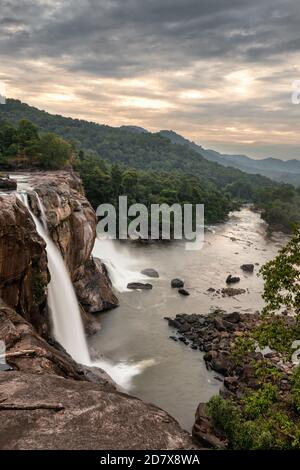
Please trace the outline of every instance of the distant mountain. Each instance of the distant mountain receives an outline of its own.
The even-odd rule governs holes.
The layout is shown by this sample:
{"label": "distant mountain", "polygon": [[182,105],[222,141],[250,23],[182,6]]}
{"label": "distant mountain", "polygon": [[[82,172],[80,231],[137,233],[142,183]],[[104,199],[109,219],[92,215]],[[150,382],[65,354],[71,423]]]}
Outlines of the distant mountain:
{"label": "distant mountain", "polygon": [[171,142],[188,147],[202,155],[206,159],[220,164],[224,166],[230,166],[251,174],[260,174],[275,180],[292,184],[296,186],[300,186],[300,161],[295,159],[286,161],[274,158],[268,158],[260,160],[253,159],[244,155],[234,155],[222,154],[216,151],[202,148],[203,147],[192,142],[173,131],[163,130],[158,134],[168,138]]}

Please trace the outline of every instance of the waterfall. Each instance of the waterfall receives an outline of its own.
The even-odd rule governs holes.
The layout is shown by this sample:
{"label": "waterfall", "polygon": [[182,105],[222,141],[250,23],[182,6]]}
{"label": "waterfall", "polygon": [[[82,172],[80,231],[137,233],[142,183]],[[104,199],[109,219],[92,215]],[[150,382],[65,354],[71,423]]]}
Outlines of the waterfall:
{"label": "waterfall", "polygon": [[107,360],[92,361],[89,354],[79,307],[75,292],[69,274],[62,256],[60,252],[52,240],[48,232],[47,224],[47,220],[43,205],[37,193],[35,193],[36,199],[38,203],[41,216],[41,222],[35,215],[31,209],[26,192],[20,192],[16,195],[26,207],[30,214],[36,226],[37,231],[44,240],[46,244],[46,249],[48,260],[48,268],[51,276],[51,280],[48,286],[48,304],[52,319],[54,336],[57,340],[73,358],[77,362],[87,366],[98,367],[106,371],[115,382],[125,389],[130,389],[132,378],[141,373],[144,368],[154,365],[152,362],[147,360],[129,364],[125,363],[114,364]]}
{"label": "waterfall", "polygon": [[55,338],[60,342],[69,354],[78,362],[84,364],[89,364],[90,360],[85,338],[79,307],[70,277],[62,257],[58,249],[48,234],[46,216],[40,200],[36,193],[36,197],[41,215],[41,221],[35,216],[30,207],[26,193],[21,193],[21,198],[31,215],[35,223],[39,235],[43,238],[46,243],[46,247],[48,260],[48,268],[51,276],[51,280],[48,286],[48,305],[51,312],[51,316],[53,324],[53,330]]}
{"label": "waterfall", "polygon": [[131,282],[136,282],[142,280],[148,280],[149,278],[134,270],[129,270],[130,259],[129,255],[121,253],[119,249],[118,251],[112,240],[104,239],[101,240],[96,237],[93,253],[94,256],[100,258],[104,263],[107,269],[112,284],[117,291],[121,292],[130,291],[127,288],[127,284]]}

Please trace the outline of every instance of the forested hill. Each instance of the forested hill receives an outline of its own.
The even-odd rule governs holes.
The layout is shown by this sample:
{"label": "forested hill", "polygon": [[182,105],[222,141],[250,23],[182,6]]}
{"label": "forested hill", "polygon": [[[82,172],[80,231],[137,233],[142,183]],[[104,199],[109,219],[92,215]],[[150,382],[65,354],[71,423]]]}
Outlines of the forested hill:
{"label": "forested hill", "polygon": [[16,100],[8,99],[6,105],[0,106],[0,119],[16,124],[22,119],[28,119],[42,131],[53,132],[74,143],[77,149],[82,149],[88,153],[94,153],[111,163],[116,163],[144,170],[171,171],[182,172],[212,181],[219,186],[232,185],[231,191],[235,196],[251,200],[259,188],[272,186],[273,182],[259,175],[249,175],[233,168],[224,167],[216,163],[208,161],[199,153],[181,145],[172,144],[169,139],[161,135],[142,132],[137,133],[125,127],[115,128],[86,121],[50,114]]}
{"label": "forested hill", "polygon": [[[47,132],[46,137],[41,136],[35,146],[40,147],[44,138],[47,144],[46,149],[33,152],[30,144],[27,149],[28,157],[35,153],[39,162],[44,166],[55,145],[61,149],[66,143],[59,142],[55,136],[48,133],[54,133],[72,143],[74,148],[78,153],[80,171],[91,198],[100,195],[108,185],[115,185],[115,180],[119,178],[120,171],[104,170],[103,158],[109,166],[119,164],[122,176],[121,180],[129,177],[123,172],[129,168],[139,170],[139,174],[131,176],[132,184],[137,185],[142,181],[141,187],[137,194],[132,194],[133,201],[141,196],[147,186],[148,202],[155,200],[190,202],[198,201],[198,189],[205,192],[203,199],[208,207],[208,201],[213,201],[210,220],[219,221],[228,213],[229,206],[226,201],[254,202],[258,208],[264,210],[263,217],[274,227],[288,231],[293,223],[300,223],[300,191],[289,185],[275,182],[261,175],[251,175],[232,167],[225,167],[215,162],[209,161],[200,153],[186,146],[173,143],[164,135],[147,133],[142,129],[138,132],[131,127],[115,128],[86,121],[50,114],[9,98],[6,104],[0,106],[0,123],[9,122],[17,126],[21,120],[29,120],[39,128],[39,133]],[[20,154],[20,144],[17,138],[12,147],[7,147],[7,136],[16,131],[5,129],[3,136],[3,146],[7,148],[1,156],[7,158],[15,153]],[[102,177],[103,185],[98,184]],[[182,183],[187,177],[189,182]],[[119,190],[123,186],[118,184]],[[161,182],[156,185],[156,180]]]}

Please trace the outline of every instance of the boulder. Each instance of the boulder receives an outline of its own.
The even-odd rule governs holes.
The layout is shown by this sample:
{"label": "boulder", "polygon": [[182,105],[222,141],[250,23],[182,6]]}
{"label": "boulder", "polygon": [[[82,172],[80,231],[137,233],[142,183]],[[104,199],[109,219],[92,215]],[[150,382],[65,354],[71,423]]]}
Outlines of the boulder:
{"label": "boulder", "polygon": [[171,287],[174,288],[183,288],[184,286],[184,281],[183,281],[180,279],[176,278],[171,281]]}
{"label": "boulder", "polygon": [[254,264],[242,264],[240,268],[244,271],[249,273],[253,273],[254,269]]}
{"label": "boulder", "polygon": [[227,288],[223,288],[221,291],[221,292],[225,297],[225,295],[231,297],[242,294],[246,292],[246,290],[241,288],[235,288],[229,287]]}
{"label": "boulder", "polygon": [[224,320],[231,323],[239,323],[241,318],[239,312],[231,312],[233,313],[225,314],[223,316]]}
{"label": "boulder", "polygon": [[226,282],[228,284],[236,283],[240,281],[240,277],[236,276],[232,276],[231,274],[227,277]]}
{"label": "boulder", "polygon": [[151,268],[149,268],[142,270],[141,273],[142,274],[149,277],[154,278],[159,278],[159,274],[155,269]]}
{"label": "boulder", "polygon": [[190,294],[186,289],[182,288],[181,287],[178,291],[178,293],[184,296],[189,296]]}
{"label": "boulder", "polygon": [[0,190],[9,190],[9,191],[18,189],[17,188],[17,184],[16,180],[12,179],[11,179],[8,177],[0,177]]}
{"label": "boulder", "polygon": [[127,285],[127,288],[133,290],[150,290],[154,287],[149,283],[144,283],[136,282],[132,282]]}
{"label": "boulder", "polygon": [[200,444],[206,448],[221,449],[226,449],[226,441],[217,436],[215,432],[212,424],[210,420],[206,411],[206,404],[200,403],[196,412],[195,421],[193,428],[192,434],[196,441]]}

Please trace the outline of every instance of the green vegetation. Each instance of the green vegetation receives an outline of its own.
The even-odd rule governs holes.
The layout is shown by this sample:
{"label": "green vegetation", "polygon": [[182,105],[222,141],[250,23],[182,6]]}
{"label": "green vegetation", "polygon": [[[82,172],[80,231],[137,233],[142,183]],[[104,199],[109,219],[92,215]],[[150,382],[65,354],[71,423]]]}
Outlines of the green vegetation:
{"label": "green vegetation", "polygon": [[286,246],[281,249],[277,257],[266,264],[261,270],[264,281],[264,292],[263,297],[266,303],[264,314],[271,314],[283,308],[293,309],[298,315],[300,310],[300,229],[295,228],[293,236]]}
{"label": "green vegetation", "polygon": [[13,169],[33,167],[48,169],[58,169],[63,167],[70,163],[72,158],[73,152],[72,146],[62,138],[52,133],[48,133],[39,135],[38,128],[28,120],[22,119],[16,127],[6,122],[0,123],[0,168],[9,169]]}
{"label": "green vegetation", "polygon": [[[107,178],[107,173],[103,167],[103,159],[108,166],[118,164],[122,171],[126,168],[130,171],[137,170],[138,180],[143,186],[147,173],[149,184],[153,184],[154,175],[161,174],[161,184],[167,184],[165,188],[167,199],[171,199],[173,187],[168,187],[167,178],[176,180],[175,195],[181,201],[186,200],[191,203],[189,198],[192,186],[195,197],[197,191],[208,193],[212,189],[212,197],[221,197],[220,207],[216,201],[212,202],[214,209],[209,208],[208,220],[220,221],[224,219],[228,213],[228,208],[233,206],[232,202],[223,210],[224,201],[251,202],[263,210],[262,217],[273,227],[287,232],[291,230],[292,223],[300,223],[300,192],[290,185],[274,182],[264,176],[245,173],[237,169],[223,166],[205,159],[201,154],[186,146],[171,143],[169,139],[159,134],[153,134],[145,132],[134,132],[126,128],[115,128],[86,121],[49,114],[15,100],[8,99],[7,104],[0,107],[0,118],[16,125],[20,120],[25,118],[39,127],[41,131],[54,133],[71,142],[73,147],[88,157],[84,157],[87,161],[79,167],[84,177],[89,173],[88,186],[87,191],[95,205],[100,204],[101,189]],[[189,194],[183,195],[176,182],[183,178],[182,174],[187,175],[189,182]],[[114,179],[114,175],[108,175],[109,180]],[[90,173],[93,166],[96,174]],[[113,182],[114,189],[118,183]],[[216,212],[214,216],[210,216],[212,212]],[[136,196],[140,197],[138,190]]]}
{"label": "green vegetation", "polygon": [[[234,399],[226,399],[219,396],[211,399],[207,405],[207,409],[215,429],[226,437],[230,448],[237,449],[300,449],[300,366],[291,365],[291,357],[293,352],[292,345],[295,340],[300,340],[300,318],[299,303],[300,287],[299,280],[300,258],[300,236],[299,229],[295,229],[293,237],[279,253],[275,259],[269,262],[260,270],[264,280],[264,298],[266,302],[261,322],[252,330],[247,332],[242,336],[236,339],[231,350],[232,359],[241,368],[246,362],[254,371],[256,383],[241,391]],[[258,359],[251,359],[257,347],[262,349],[268,347],[289,367],[292,373],[287,374],[265,357]],[[287,317],[278,314],[283,307],[289,309],[294,316]],[[281,381],[285,382],[282,390]]]}

